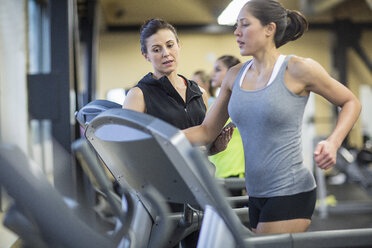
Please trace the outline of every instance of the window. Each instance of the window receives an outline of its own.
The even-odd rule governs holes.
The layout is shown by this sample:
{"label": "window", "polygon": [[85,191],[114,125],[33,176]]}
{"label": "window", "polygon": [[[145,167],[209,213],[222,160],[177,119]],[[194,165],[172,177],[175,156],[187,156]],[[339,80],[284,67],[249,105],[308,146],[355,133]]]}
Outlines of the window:
{"label": "window", "polygon": [[29,59],[29,63],[28,74],[45,74],[51,72],[50,45],[50,17],[49,5],[47,0],[28,0],[28,42],[29,48],[28,53]]}

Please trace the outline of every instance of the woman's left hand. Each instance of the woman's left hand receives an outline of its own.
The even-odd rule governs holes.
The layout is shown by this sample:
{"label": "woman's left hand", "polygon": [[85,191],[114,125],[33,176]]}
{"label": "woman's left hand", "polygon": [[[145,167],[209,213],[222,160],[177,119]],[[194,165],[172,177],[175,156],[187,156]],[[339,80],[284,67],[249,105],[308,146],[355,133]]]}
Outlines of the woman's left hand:
{"label": "woman's left hand", "polygon": [[321,140],[317,145],[314,151],[314,159],[318,167],[324,170],[326,170],[330,168],[336,164],[337,150],[339,149],[332,142],[325,140]]}
{"label": "woman's left hand", "polygon": [[229,142],[231,140],[234,129],[234,128],[229,126],[224,128],[223,128],[221,132],[214,141],[208,152],[208,155],[213,155],[225,150],[226,149]]}

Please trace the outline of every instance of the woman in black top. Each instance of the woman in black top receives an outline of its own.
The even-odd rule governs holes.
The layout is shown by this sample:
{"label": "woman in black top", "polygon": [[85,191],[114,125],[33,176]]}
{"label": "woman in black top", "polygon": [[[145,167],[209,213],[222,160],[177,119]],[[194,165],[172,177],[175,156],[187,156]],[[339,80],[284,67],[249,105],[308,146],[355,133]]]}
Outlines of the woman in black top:
{"label": "woman in black top", "polygon": [[180,46],[175,28],[170,24],[160,19],[152,19],[145,22],[141,28],[141,50],[142,54],[147,61],[151,62],[154,70],[143,77],[137,85],[129,91],[122,108],[130,109],[152,115],[165,121],[180,129],[184,129],[190,127],[201,124],[204,119],[207,108],[207,93],[193,81],[188,80],[184,76],[177,74],[177,70],[179,59]]}
{"label": "woman in black top", "polygon": [[[147,21],[142,25],[140,37],[141,47],[141,51],[144,58],[152,64],[154,71],[149,73],[142,78],[137,85],[130,90],[126,96],[123,108],[149,114],[165,121],[180,129],[184,129],[198,125],[203,122],[208,106],[208,95],[203,88],[199,87],[196,82],[188,80],[184,76],[177,74],[177,71],[180,48],[179,42],[175,28],[170,24],[160,19],[152,19]],[[208,153],[213,154],[225,149],[229,140],[231,139],[232,129],[226,127],[217,138]],[[187,237],[184,243],[187,247],[195,247],[198,235],[195,233]],[[179,211],[183,209],[183,205],[175,204],[171,204],[172,211]]]}
{"label": "woman in black top", "polygon": [[[180,129],[184,129],[198,125],[203,122],[208,106],[208,96],[203,89],[198,86],[196,82],[186,79],[184,76],[177,74],[178,61],[180,49],[179,40],[175,28],[170,24],[160,19],[149,19],[141,27],[140,35],[141,51],[144,58],[152,64],[154,71],[149,73],[141,79],[139,83],[128,92],[123,105],[123,108],[149,114],[165,121]],[[231,138],[233,130],[230,128],[225,128],[213,143],[208,152],[210,156],[226,149],[228,142]]]}

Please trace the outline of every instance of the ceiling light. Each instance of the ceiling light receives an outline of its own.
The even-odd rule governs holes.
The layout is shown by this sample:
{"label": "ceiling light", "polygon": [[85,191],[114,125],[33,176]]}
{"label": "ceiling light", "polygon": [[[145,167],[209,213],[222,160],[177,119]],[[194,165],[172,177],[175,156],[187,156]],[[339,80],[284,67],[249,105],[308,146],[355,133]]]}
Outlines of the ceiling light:
{"label": "ceiling light", "polygon": [[372,0],[366,0],[366,2],[370,9],[372,10]]}
{"label": "ceiling light", "polygon": [[241,9],[247,1],[248,0],[234,0],[230,2],[230,3],[222,12],[219,16],[218,19],[218,24],[223,25],[231,25],[231,26],[235,24],[237,19],[238,14]]}

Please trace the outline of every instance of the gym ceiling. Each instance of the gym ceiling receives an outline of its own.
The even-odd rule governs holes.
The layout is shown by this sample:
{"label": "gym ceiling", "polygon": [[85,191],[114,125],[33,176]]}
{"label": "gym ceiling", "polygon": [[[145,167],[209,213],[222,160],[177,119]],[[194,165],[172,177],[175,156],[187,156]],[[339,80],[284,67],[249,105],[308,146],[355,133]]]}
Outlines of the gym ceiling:
{"label": "gym ceiling", "polygon": [[[230,0],[100,0],[99,3],[101,7],[102,21],[101,27],[106,30],[124,31],[137,28],[148,18],[160,17],[175,25],[177,28],[184,27],[216,26],[217,22],[217,18],[224,8],[229,4]],[[372,0],[278,0],[288,9],[296,9],[302,11],[308,18],[310,23],[319,25],[322,24],[329,24],[337,20],[348,19],[355,23],[359,23],[368,24],[372,23]],[[84,13],[84,3],[90,0],[78,0],[79,10],[79,14]]]}

